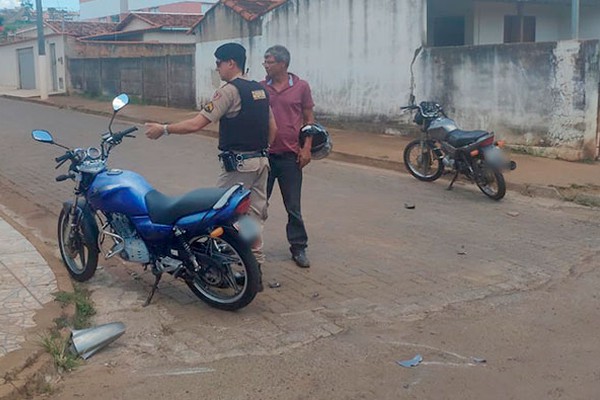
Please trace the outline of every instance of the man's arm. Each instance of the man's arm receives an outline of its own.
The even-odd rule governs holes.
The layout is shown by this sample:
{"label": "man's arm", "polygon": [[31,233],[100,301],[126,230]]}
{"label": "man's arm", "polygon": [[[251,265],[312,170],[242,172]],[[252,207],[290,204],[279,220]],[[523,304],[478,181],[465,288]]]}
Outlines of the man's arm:
{"label": "man's arm", "polygon": [[274,141],[277,133],[277,127],[273,112],[271,108],[269,108],[269,129],[268,142],[270,146]]}
{"label": "man's arm", "polygon": [[[298,154],[297,161],[301,169],[305,166],[311,161],[311,157],[312,137],[308,135],[305,139],[303,147],[300,150]],[[312,107],[310,108],[302,108],[304,125],[315,123],[313,109]]]}
{"label": "man's arm", "polygon": [[[203,115],[199,113],[195,117],[176,123],[167,125],[167,130],[169,134],[187,134],[196,132],[207,126],[211,121],[209,120]],[[146,136],[151,139],[157,139],[164,134],[164,125],[155,123],[146,123]]]}
{"label": "man's arm", "polygon": [[314,115],[313,108],[303,108],[303,117],[304,125],[309,124],[313,124],[315,121]]}

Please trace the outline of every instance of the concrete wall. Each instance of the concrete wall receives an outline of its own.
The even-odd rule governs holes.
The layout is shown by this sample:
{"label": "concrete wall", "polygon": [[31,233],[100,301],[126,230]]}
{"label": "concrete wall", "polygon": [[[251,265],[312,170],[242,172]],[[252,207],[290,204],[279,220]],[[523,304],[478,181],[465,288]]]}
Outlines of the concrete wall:
{"label": "concrete wall", "polygon": [[[286,45],[292,54],[291,70],[307,80],[313,86],[313,96],[316,103],[316,112],[334,117],[371,119],[388,118],[397,114],[398,106],[406,102],[410,91],[410,64],[416,49],[425,42],[425,1],[421,0],[351,0],[291,0],[284,5],[265,15],[261,21],[261,29],[251,27],[239,16],[220,5],[207,14],[200,26],[196,57],[199,105],[209,99],[215,86],[214,59],[212,55],[217,45],[232,38],[242,42],[249,49],[249,60],[250,76],[256,79],[264,79],[264,70],[261,64],[264,52],[270,46],[276,44]],[[251,29],[255,29],[256,36],[248,36]]]}
{"label": "concrete wall", "polygon": [[416,66],[416,95],[419,100],[439,101],[464,130],[487,129],[495,131],[498,137],[506,139],[509,143],[527,146],[533,152],[572,160],[596,157],[599,73],[599,41],[567,41],[543,43],[437,48],[423,49]]}
{"label": "concrete wall", "polygon": [[167,106],[195,108],[194,45],[170,44],[127,43],[125,44],[88,42],[84,43],[76,42],[71,44],[68,56],[69,82],[69,91],[84,92],[95,96],[100,95],[111,97],[123,91],[145,103]]}
{"label": "concrete wall", "polygon": [[[0,60],[2,60],[2,67],[0,70],[0,86],[5,86],[18,88],[20,84],[19,79],[19,72],[17,51],[20,49],[33,48],[34,60],[34,65],[36,72],[36,87],[39,88],[38,53],[37,38],[3,45],[0,46]],[[65,52],[64,37],[56,35],[54,36],[47,36],[45,41],[46,43],[47,71],[45,71],[50,92],[52,91],[52,87],[50,51],[50,44],[55,44],[57,63],[57,83],[62,79],[63,85],[63,90],[59,88],[58,92],[65,92],[66,89],[64,83],[66,79]]]}

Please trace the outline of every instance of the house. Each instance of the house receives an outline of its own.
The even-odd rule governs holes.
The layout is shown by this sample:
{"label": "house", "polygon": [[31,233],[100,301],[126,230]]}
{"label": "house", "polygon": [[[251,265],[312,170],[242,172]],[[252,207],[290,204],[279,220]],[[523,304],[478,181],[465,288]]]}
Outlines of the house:
{"label": "house", "polygon": [[[67,72],[65,54],[69,41],[80,37],[94,35],[115,29],[116,24],[98,23],[85,23],[70,21],[45,21],[44,26],[47,64],[48,68],[45,72],[49,79],[46,80],[50,83],[49,92],[59,93],[66,91]],[[30,28],[16,33],[10,42],[0,43],[0,57],[3,61],[2,73],[0,73],[0,85],[24,89],[35,89],[39,87],[37,28]]]}
{"label": "house", "polygon": [[[573,10],[574,0],[454,0],[428,0],[427,8],[428,46],[453,46],[527,42],[543,42],[573,39],[600,39],[600,2],[596,0],[577,0],[579,12]],[[573,31],[574,21],[577,26],[576,32]]]}
{"label": "house", "polygon": [[195,43],[195,36],[188,34],[192,26],[196,25],[201,19],[203,15],[197,14],[148,13],[140,12],[130,13],[118,24],[113,32],[82,38],[84,40],[121,41],[130,41],[151,43]]}
{"label": "house", "polygon": [[284,44],[292,53],[291,71],[295,71],[311,84],[319,118],[343,120],[347,125],[357,121],[371,121],[384,130],[402,131],[402,124],[410,121],[410,115],[400,113],[400,109],[413,94],[420,100],[440,101],[463,129],[489,129],[510,144],[538,154],[569,159],[597,158],[599,153],[600,139],[598,119],[600,72],[600,25],[595,23],[600,15],[600,0],[287,0],[220,0],[193,28],[196,38],[196,100],[199,105],[206,101],[220,84],[212,55],[217,46],[228,41],[237,41],[247,47],[249,77],[263,79],[262,59],[265,49],[274,44]]}
{"label": "house", "polygon": [[83,20],[91,20],[107,22],[118,22],[130,12],[150,12],[173,13],[203,14],[207,12],[217,0],[190,0],[186,1],[166,0],[79,0],[80,8],[80,18]]}

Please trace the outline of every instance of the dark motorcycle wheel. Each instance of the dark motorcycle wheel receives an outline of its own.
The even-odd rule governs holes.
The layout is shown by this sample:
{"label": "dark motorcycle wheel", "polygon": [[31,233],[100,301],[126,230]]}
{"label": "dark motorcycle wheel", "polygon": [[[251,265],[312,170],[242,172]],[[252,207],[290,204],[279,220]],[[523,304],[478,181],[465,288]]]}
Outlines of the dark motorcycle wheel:
{"label": "dark motorcycle wheel", "polygon": [[59,215],[58,224],[58,243],[62,259],[71,277],[75,280],[81,282],[87,281],[94,275],[97,268],[99,251],[94,247],[87,244],[84,238],[81,223],[73,232],[72,229],[68,212],[63,209]]}
{"label": "dark motorcycle wheel", "polygon": [[[437,180],[442,174],[444,170],[444,166],[441,160],[435,153],[433,145],[427,142],[423,142],[420,140],[414,140],[407,145],[404,151],[403,157],[405,166],[410,173],[412,175],[419,180],[431,182]],[[422,143],[426,144],[424,149]]]}
{"label": "dark motorcycle wheel", "polygon": [[192,251],[206,271],[203,275],[197,274],[185,280],[187,285],[196,296],[211,306],[222,310],[233,311],[240,309],[246,306],[253,300],[257,293],[260,276],[257,261],[252,253],[249,245],[242,241],[236,231],[228,229],[220,238],[210,239],[206,237],[199,238],[190,243]]}
{"label": "dark motorcycle wheel", "polygon": [[475,180],[478,187],[485,195],[495,200],[500,200],[505,196],[506,190],[506,184],[502,172],[498,169],[487,164],[484,160],[480,160],[478,170],[479,170],[478,175]]}

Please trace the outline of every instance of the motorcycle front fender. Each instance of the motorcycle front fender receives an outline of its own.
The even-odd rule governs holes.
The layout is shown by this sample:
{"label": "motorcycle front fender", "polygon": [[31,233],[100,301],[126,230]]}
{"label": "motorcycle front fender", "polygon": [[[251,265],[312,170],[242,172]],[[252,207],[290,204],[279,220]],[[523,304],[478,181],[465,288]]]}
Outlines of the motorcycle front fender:
{"label": "motorcycle front fender", "polygon": [[[99,229],[92,211],[89,207],[84,199],[80,198],[77,202],[77,218],[80,220],[80,224],[85,241],[90,247],[99,251],[98,244]],[[65,213],[70,213],[73,206],[73,201],[70,200],[63,202],[63,209]]]}

